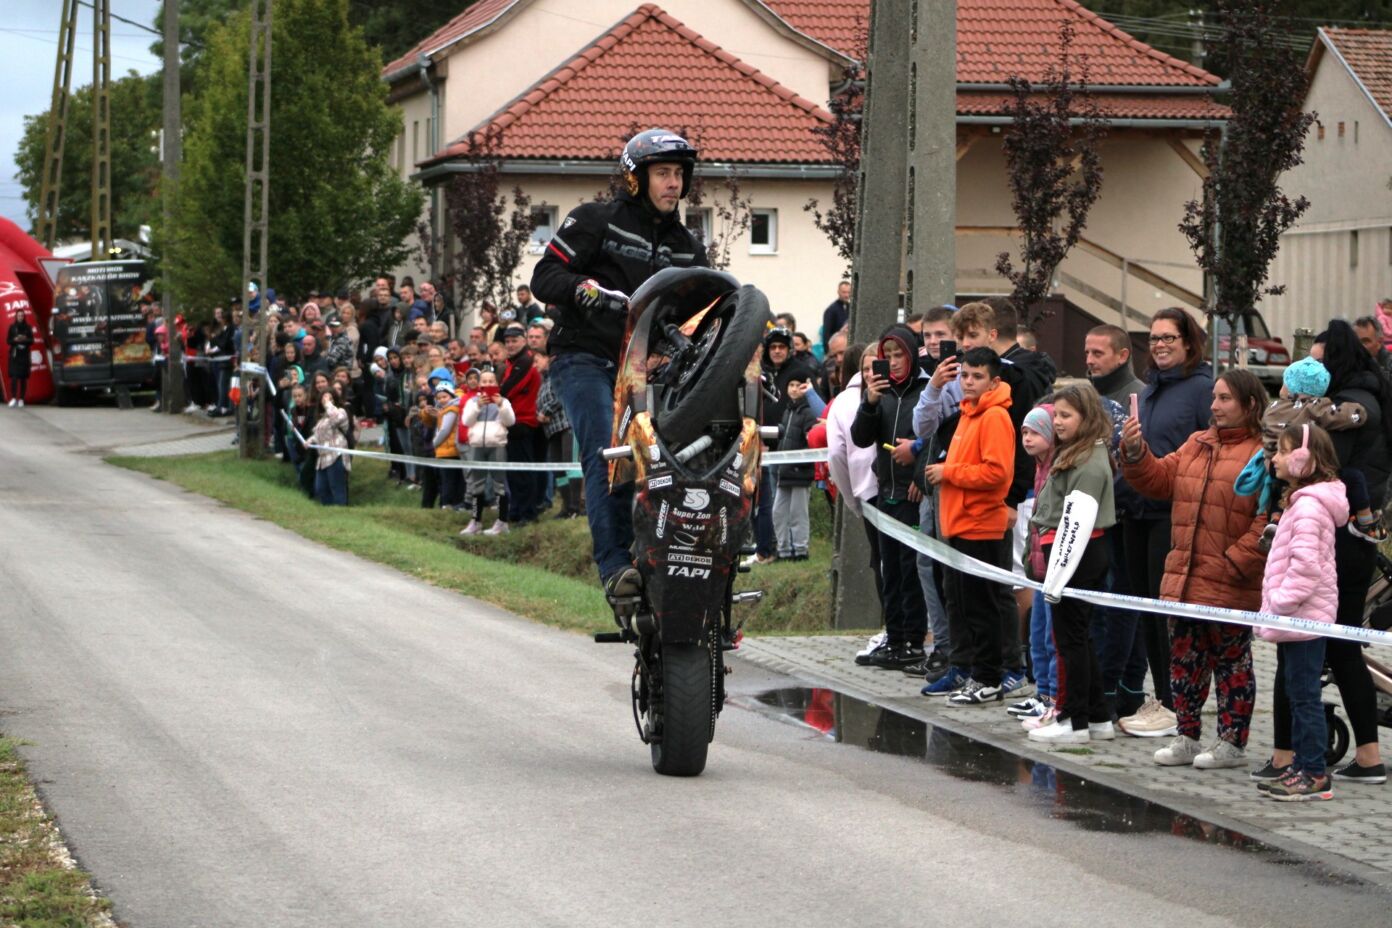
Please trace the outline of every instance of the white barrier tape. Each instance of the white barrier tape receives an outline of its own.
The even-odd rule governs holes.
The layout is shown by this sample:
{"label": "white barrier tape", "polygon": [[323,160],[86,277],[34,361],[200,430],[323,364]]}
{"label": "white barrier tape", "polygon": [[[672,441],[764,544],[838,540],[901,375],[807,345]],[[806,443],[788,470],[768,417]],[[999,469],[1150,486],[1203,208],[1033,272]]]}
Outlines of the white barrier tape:
{"label": "white barrier tape", "polygon": [[260,376],[264,381],[269,391],[271,397],[275,397],[277,393],[276,387],[269,375],[267,368],[253,362],[244,362],[240,367],[241,373],[248,373]]}
{"label": "white barrier tape", "polygon": [[342,454],[392,462],[408,463],[420,467],[432,467],[438,469],[519,471],[568,473],[581,474],[581,464],[577,463],[523,462],[479,462],[455,458],[427,458],[383,452],[364,451],[359,449],[333,448],[306,442],[306,447],[313,450],[333,451]]}
{"label": "white barrier tape", "polygon": [[[1140,611],[1160,615],[1305,633],[1359,643],[1392,646],[1392,633],[1356,626],[1337,625],[1307,619],[1205,605],[1157,600],[1136,596],[1069,588],[1063,590],[1063,596],[1105,606]],[[877,530],[953,569],[997,583],[1041,591],[1042,584],[1010,571],[986,563],[958,552],[943,542],[927,536],[867,505],[862,510],[865,517]]]}
{"label": "white barrier tape", "polygon": [[295,426],[293,420],[283,408],[280,412],[290,430],[303,447],[308,448],[310,443],[307,440],[298,430]]}
{"label": "white barrier tape", "polygon": [[765,451],[761,458],[761,463],[766,466],[790,465],[794,464],[823,463],[828,460],[828,453],[825,448],[792,451]]}

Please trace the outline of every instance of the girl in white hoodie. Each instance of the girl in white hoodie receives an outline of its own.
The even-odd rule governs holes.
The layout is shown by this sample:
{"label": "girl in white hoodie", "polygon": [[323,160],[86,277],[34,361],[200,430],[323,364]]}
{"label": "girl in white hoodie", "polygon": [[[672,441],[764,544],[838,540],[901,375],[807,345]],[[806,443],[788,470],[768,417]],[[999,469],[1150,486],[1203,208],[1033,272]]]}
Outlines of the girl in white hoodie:
{"label": "girl in white hoodie", "polygon": [[[499,391],[496,375],[489,370],[481,374],[478,393],[464,405],[462,414],[463,424],[467,427],[471,461],[506,463],[507,429],[515,423],[515,415],[510,403]],[[496,535],[508,532],[508,502],[504,471],[475,468],[468,471],[467,491],[473,502],[473,518],[460,534],[471,535],[480,533],[485,493],[491,480],[498,504],[498,520],[483,534]]]}

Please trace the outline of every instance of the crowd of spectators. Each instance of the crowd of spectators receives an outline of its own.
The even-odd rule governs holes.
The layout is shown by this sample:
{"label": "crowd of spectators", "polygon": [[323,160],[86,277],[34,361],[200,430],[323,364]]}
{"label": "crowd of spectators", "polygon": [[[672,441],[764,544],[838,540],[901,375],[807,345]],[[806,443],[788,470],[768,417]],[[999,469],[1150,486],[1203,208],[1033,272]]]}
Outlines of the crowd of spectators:
{"label": "crowd of spectators", "polygon": [[[1391,458],[1392,386],[1377,318],[1330,322],[1307,359],[1288,368],[1280,400],[1272,401],[1257,376],[1243,369],[1212,370],[1202,328],[1182,309],[1161,310],[1149,331],[1150,369],[1143,381],[1133,369],[1131,335],[1116,326],[1099,326],[1086,334],[1087,380],[1056,382],[1056,367],[1022,328],[1010,300],[993,299],[911,316],[868,345],[846,344],[844,331],[826,338],[827,357],[840,359],[838,375],[813,382],[814,402],[829,401],[805,440],[829,447],[826,488],[858,513],[870,507],[983,563],[1045,580],[1065,499],[1081,492],[1096,504],[1097,516],[1070,583],[1077,587],[1360,626],[1374,568]],[[947,568],[866,523],[884,627],[856,657],[857,663],[922,677],[922,693],[962,707],[995,706],[1019,718],[1027,738],[1048,743],[1077,744],[1128,736],[1160,739],[1156,764],[1207,769],[1246,766],[1249,724],[1258,701],[1249,626],[1097,607],[1068,596],[1059,601]],[[1334,780],[1360,785],[1386,782],[1378,746],[1376,694],[1358,645],[1341,640],[1263,631],[1278,643],[1278,673],[1269,690],[1277,727],[1270,755],[1253,762],[1251,775],[1265,795],[1284,800],[1331,799]],[[1356,756],[1339,770],[1326,771],[1319,676],[1326,661],[1348,709]],[[1213,689],[1218,707],[1216,731],[1206,739],[1200,712]],[[786,429],[807,424],[785,410],[783,447],[795,446]],[[789,407],[796,403],[798,376],[784,376]],[[775,348],[769,366],[781,373]]]}
{"label": "crowd of spectators", "polygon": [[[1361,624],[1392,463],[1392,372],[1380,318],[1330,322],[1308,359],[1289,367],[1281,398],[1272,404],[1259,380],[1243,369],[1214,373],[1202,328],[1182,309],[1158,311],[1149,331],[1150,368],[1143,380],[1133,367],[1131,335],[1116,326],[1099,326],[1086,335],[1087,380],[1064,383],[1006,298],[931,309],[888,328],[872,345],[848,343],[849,287],[827,309],[815,342],[782,313],[763,339],[764,425],[778,426],[777,450],[828,449],[828,463],[764,468],[748,566],[808,558],[812,493],[862,514],[869,507],[986,564],[1045,579],[1065,498],[1083,492],[1098,511],[1072,583],[1083,587],[1168,600]],[[318,292],[296,306],[265,294],[273,332],[267,368],[276,396],[263,392],[270,443],[297,472],[304,491],[327,505],[348,503],[351,456],[365,427],[381,424],[381,447],[395,455],[389,478],[420,493],[422,506],[460,512],[462,535],[501,534],[556,507],[558,518],[575,517],[584,507],[579,478],[560,472],[432,467],[440,461],[571,463],[577,456],[565,413],[547,371],[551,317],[524,286],[505,310],[484,304],[475,327],[462,330],[438,288],[381,278],[364,300]],[[1018,718],[1031,740],[1075,744],[1126,736],[1166,739],[1154,762],[1205,769],[1247,765],[1247,735],[1257,700],[1250,627],[1047,598],[954,570],[877,530],[865,523],[883,628],[855,661],[923,678],[921,693],[960,706],[998,706]],[[1356,784],[1384,783],[1374,687],[1357,645],[1336,641],[1281,640],[1280,667],[1272,691],[1277,730],[1270,758],[1251,775],[1275,799],[1331,798],[1333,777]],[[185,332],[192,402],[215,415],[227,413],[244,312],[236,306]],[[1327,661],[1351,720],[1356,750],[1352,763],[1332,772],[1314,758],[1319,668]],[[1298,535],[1330,532],[1329,582],[1293,588],[1266,564],[1272,550],[1289,566]],[[1200,711],[1213,688],[1218,706],[1216,733],[1205,742]]]}

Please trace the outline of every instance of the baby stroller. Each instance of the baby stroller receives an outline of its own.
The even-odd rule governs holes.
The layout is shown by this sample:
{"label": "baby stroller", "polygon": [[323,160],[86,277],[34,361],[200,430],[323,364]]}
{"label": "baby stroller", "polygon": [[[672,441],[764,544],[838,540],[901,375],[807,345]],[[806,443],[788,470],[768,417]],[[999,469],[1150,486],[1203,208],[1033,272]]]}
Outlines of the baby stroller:
{"label": "baby stroller", "polygon": [[[1376,571],[1365,601],[1364,626],[1381,631],[1392,629],[1392,561],[1379,550],[1376,560]],[[1379,724],[1385,727],[1392,727],[1392,667],[1364,651],[1364,657],[1374,684],[1380,711]],[[1348,724],[1338,713],[1338,707],[1327,701],[1324,705],[1328,732],[1327,763],[1332,766],[1342,760],[1352,742]],[[1322,687],[1333,683],[1327,667],[1321,678]]]}

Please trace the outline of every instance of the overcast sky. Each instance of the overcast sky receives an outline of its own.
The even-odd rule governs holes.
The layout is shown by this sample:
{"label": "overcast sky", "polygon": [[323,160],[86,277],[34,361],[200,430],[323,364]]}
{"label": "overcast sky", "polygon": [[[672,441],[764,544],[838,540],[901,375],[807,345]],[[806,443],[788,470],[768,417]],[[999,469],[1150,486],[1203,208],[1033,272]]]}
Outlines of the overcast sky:
{"label": "overcast sky", "polygon": [[[23,116],[44,112],[50,104],[61,7],[59,0],[4,0],[0,3],[5,15],[0,21],[0,67],[4,90],[0,95],[0,213],[27,229],[28,223],[14,159],[23,131]],[[158,70],[161,63],[148,49],[155,36],[139,28],[113,19],[111,30],[113,80],[131,70],[144,74]],[[89,6],[81,5],[73,75],[73,90],[92,82],[92,15]],[[152,27],[160,0],[110,0],[111,13]]]}

